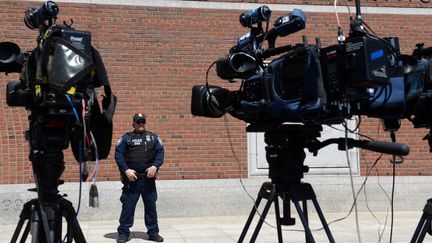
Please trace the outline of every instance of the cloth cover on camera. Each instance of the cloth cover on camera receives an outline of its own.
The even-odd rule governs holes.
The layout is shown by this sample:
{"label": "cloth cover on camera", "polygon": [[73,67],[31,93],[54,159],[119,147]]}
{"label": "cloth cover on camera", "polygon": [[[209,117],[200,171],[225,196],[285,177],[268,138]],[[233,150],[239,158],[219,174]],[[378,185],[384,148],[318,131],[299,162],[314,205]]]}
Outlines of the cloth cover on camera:
{"label": "cloth cover on camera", "polygon": [[[112,93],[105,67],[98,51],[90,44],[90,32],[78,31],[69,27],[53,27],[49,29],[45,35],[45,40],[40,48],[35,50],[39,56],[37,64],[41,72],[36,75],[42,82],[47,84],[50,89],[65,93],[73,87],[84,92],[85,89],[93,89],[103,86],[105,95],[102,97],[102,110],[96,97],[90,103],[90,117],[89,119],[90,129],[96,141],[97,149],[92,148],[90,158],[81,158],[91,160],[107,158],[111,147],[113,125],[112,122],[117,100],[116,96]],[[76,160],[81,160],[77,143],[71,141],[71,146]],[[69,40],[65,40],[67,36]],[[76,38],[77,42],[72,38]]]}

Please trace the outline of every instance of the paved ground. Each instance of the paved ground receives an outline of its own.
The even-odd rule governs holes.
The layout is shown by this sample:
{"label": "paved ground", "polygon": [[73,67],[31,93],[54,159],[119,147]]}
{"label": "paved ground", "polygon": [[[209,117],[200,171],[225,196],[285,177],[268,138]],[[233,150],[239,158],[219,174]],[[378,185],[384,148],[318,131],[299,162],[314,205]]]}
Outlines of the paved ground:
{"label": "paved ground", "polygon": [[[247,215],[240,216],[199,217],[187,218],[159,218],[161,233],[167,243],[224,243],[237,242],[246,221]],[[387,225],[380,241],[379,230],[383,229],[386,218],[386,212],[375,212],[373,216],[370,212],[361,212],[359,215],[361,238],[361,242],[390,242],[390,214],[387,218]],[[405,212],[395,212],[392,243],[409,242],[419,222],[422,213],[421,211]],[[117,221],[94,221],[90,222],[80,222],[81,227],[85,235],[87,242],[94,243],[111,242],[115,242],[116,234]],[[336,242],[359,242],[358,239],[354,213],[347,218],[330,224],[330,228]],[[256,242],[269,243],[278,242],[276,229],[272,227],[275,223],[274,215],[268,215],[266,219],[269,225],[264,224],[260,231]],[[283,236],[284,242],[305,242],[304,237],[304,233],[300,231],[292,231],[302,229],[300,222],[297,218],[296,226],[283,226]],[[132,230],[134,238],[129,242],[148,242],[145,232],[142,220],[137,219],[135,225]],[[9,225],[5,226],[0,226],[0,242],[9,242],[14,231],[16,225]],[[328,242],[324,230],[312,232],[316,242]],[[327,223],[342,218],[346,214],[334,213],[325,214]],[[320,228],[319,218],[314,214],[310,214],[310,224],[313,229]],[[257,223],[255,219],[246,237],[245,242],[249,242],[253,229]],[[424,242],[432,242],[432,236],[426,235]],[[29,238],[26,242],[30,242]]]}

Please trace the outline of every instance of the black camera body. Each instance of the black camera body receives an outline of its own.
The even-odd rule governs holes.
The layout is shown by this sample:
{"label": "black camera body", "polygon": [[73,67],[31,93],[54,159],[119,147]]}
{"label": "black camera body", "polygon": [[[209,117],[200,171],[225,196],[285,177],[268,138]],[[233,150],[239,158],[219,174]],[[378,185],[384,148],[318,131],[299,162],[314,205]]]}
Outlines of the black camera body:
{"label": "black camera body", "polygon": [[[72,50],[65,47],[54,46],[48,47],[49,44],[44,44],[47,46],[41,48],[37,48],[30,52],[19,54],[15,62],[3,66],[2,71],[7,72],[16,72],[21,73],[19,81],[13,81],[7,84],[7,104],[10,106],[23,106],[30,110],[46,108],[50,107],[50,113],[69,105],[66,99],[63,95],[65,91],[69,90],[74,83],[78,89],[94,88],[89,76],[81,78],[82,74],[77,77],[77,64],[69,63],[58,63],[60,56],[65,53],[59,53],[57,49],[64,48],[68,51]],[[85,58],[89,64],[83,64],[90,67],[92,54],[91,37],[91,32],[79,31],[69,27],[52,26],[47,32],[51,32],[52,34],[47,41],[55,40],[65,44],[70,47],[74,47],[74,52],[83,55],[78,58]],[[62,72],[66,72],[75,77],[71,77],[61,76],[68,74],[59,72],[53,72],[53,65],[63,65]],[[0,45],[0,52],[4,53],[10,44],[3,42]],[[53,53],[57,51],[55,56],[48,53]],[[17,50],[14,52],[20,52],[19,46]],[[81,106],[80,103],[75,105]],[[38,65],[40,66],[38,71]]]}
{"label": "black camera body", "polygon": [[[229,55],[216,61],[216,69],[219,77],[230,81],[241,80],[240,90],[232,91],[207,84],[195,86],[192,91],[192,114],[196,116],[213,117],[221,117],[226,113],[253,125],[273,125],[288,122],[298,122],[306,124],[338,124],[356,114],[385,119],[397,119],[408,118],[418,127],[432,127],[432,116],[419,112],[430,106],[430,89],[431,57],[430,48],[417,47],[411,55],[400,55],[398,37],[381,38],[354,26],[348,37],[331,46],[322,47],[317,37],[317,44],[309,44],[305,37],[302,43],[284,46],[275,47],[276,38],[304,29],[306,18],[301,10],[296,10],[285,16],[284,24],[280,25],[280,17],[275,23],[273,28],[267,31],[252,29],[249,35],[252,40],[245,41],[244,39],[231,49]],[[264,49],[260,48],[265,40],[270,48]],[[273,56],[277,57],[268,63],[263,60]]]}
{"label": "black camera body", "polygon": [[[21,52],[19,46],[10,42],[0,42],[0,71],[7,73],[20,73],[20,80],[8,82],[6,89],[6,99],[8,106],[23,107],[30,111],[28,137],[32,149],[41,151],[61,149],[66,149],[70,143],[75,157],[78,162],[107,158],[111,147],[112,133],[112,120],[116,103],[116,97],[112,94],[104,65],[98,51],[91,45],[91,32],[77,30],[70,25],[58,25],[54,23],[58,9],[54,2],[49,1],[36,9],[27,10],[25,21],[26,25],[31,24],[32,29],[39,28],[39,35],[37,39],[37,47],[28,52]],[[102,101],[102,107],[99,106],[96,88],[104,86],[105,95]],[[94,142],[90,140],[90,135],[94,138]]]}

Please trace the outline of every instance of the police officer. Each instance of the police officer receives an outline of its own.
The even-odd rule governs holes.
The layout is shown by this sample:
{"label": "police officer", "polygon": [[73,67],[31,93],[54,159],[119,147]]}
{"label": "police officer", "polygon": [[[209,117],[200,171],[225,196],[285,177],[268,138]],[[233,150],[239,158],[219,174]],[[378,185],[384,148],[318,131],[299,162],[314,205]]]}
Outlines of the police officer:
{"label": "police officer", "polygon": [[130,240],[130,232],[129,228],[133,226],[135,208],[140,196],[142,197],[144,204],[144,219],[150,241],[163,242],[163,238],[159,234],[156,206],[157,194],[155,183],[155,178],[158,170],[163,163],[164,157],[164,148],[160,139],[156,134],[146,130],[146,117],[143,113],[138,113],[133,116],[133,123],[134,131],[124,134],[117,143],[115,151],[115,159],[119,168],[122,178],[123,185],[121,198],[122,208],[120,219],[119,218],[118,237],[117,242],[122,243]]}

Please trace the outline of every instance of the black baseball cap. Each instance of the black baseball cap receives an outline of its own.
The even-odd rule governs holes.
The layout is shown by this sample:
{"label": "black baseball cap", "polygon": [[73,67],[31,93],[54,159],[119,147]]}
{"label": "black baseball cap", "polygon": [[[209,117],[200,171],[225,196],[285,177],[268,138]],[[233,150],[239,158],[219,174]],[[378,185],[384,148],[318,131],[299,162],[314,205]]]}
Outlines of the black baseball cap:
{"label": "black baseball cap", "polygon": [[146,121],[146,117],[145,114],[141,113],[138,113],[134,115],[133,118],[133,122],[136,123],[139,121],[143,121],[142,120]]}

